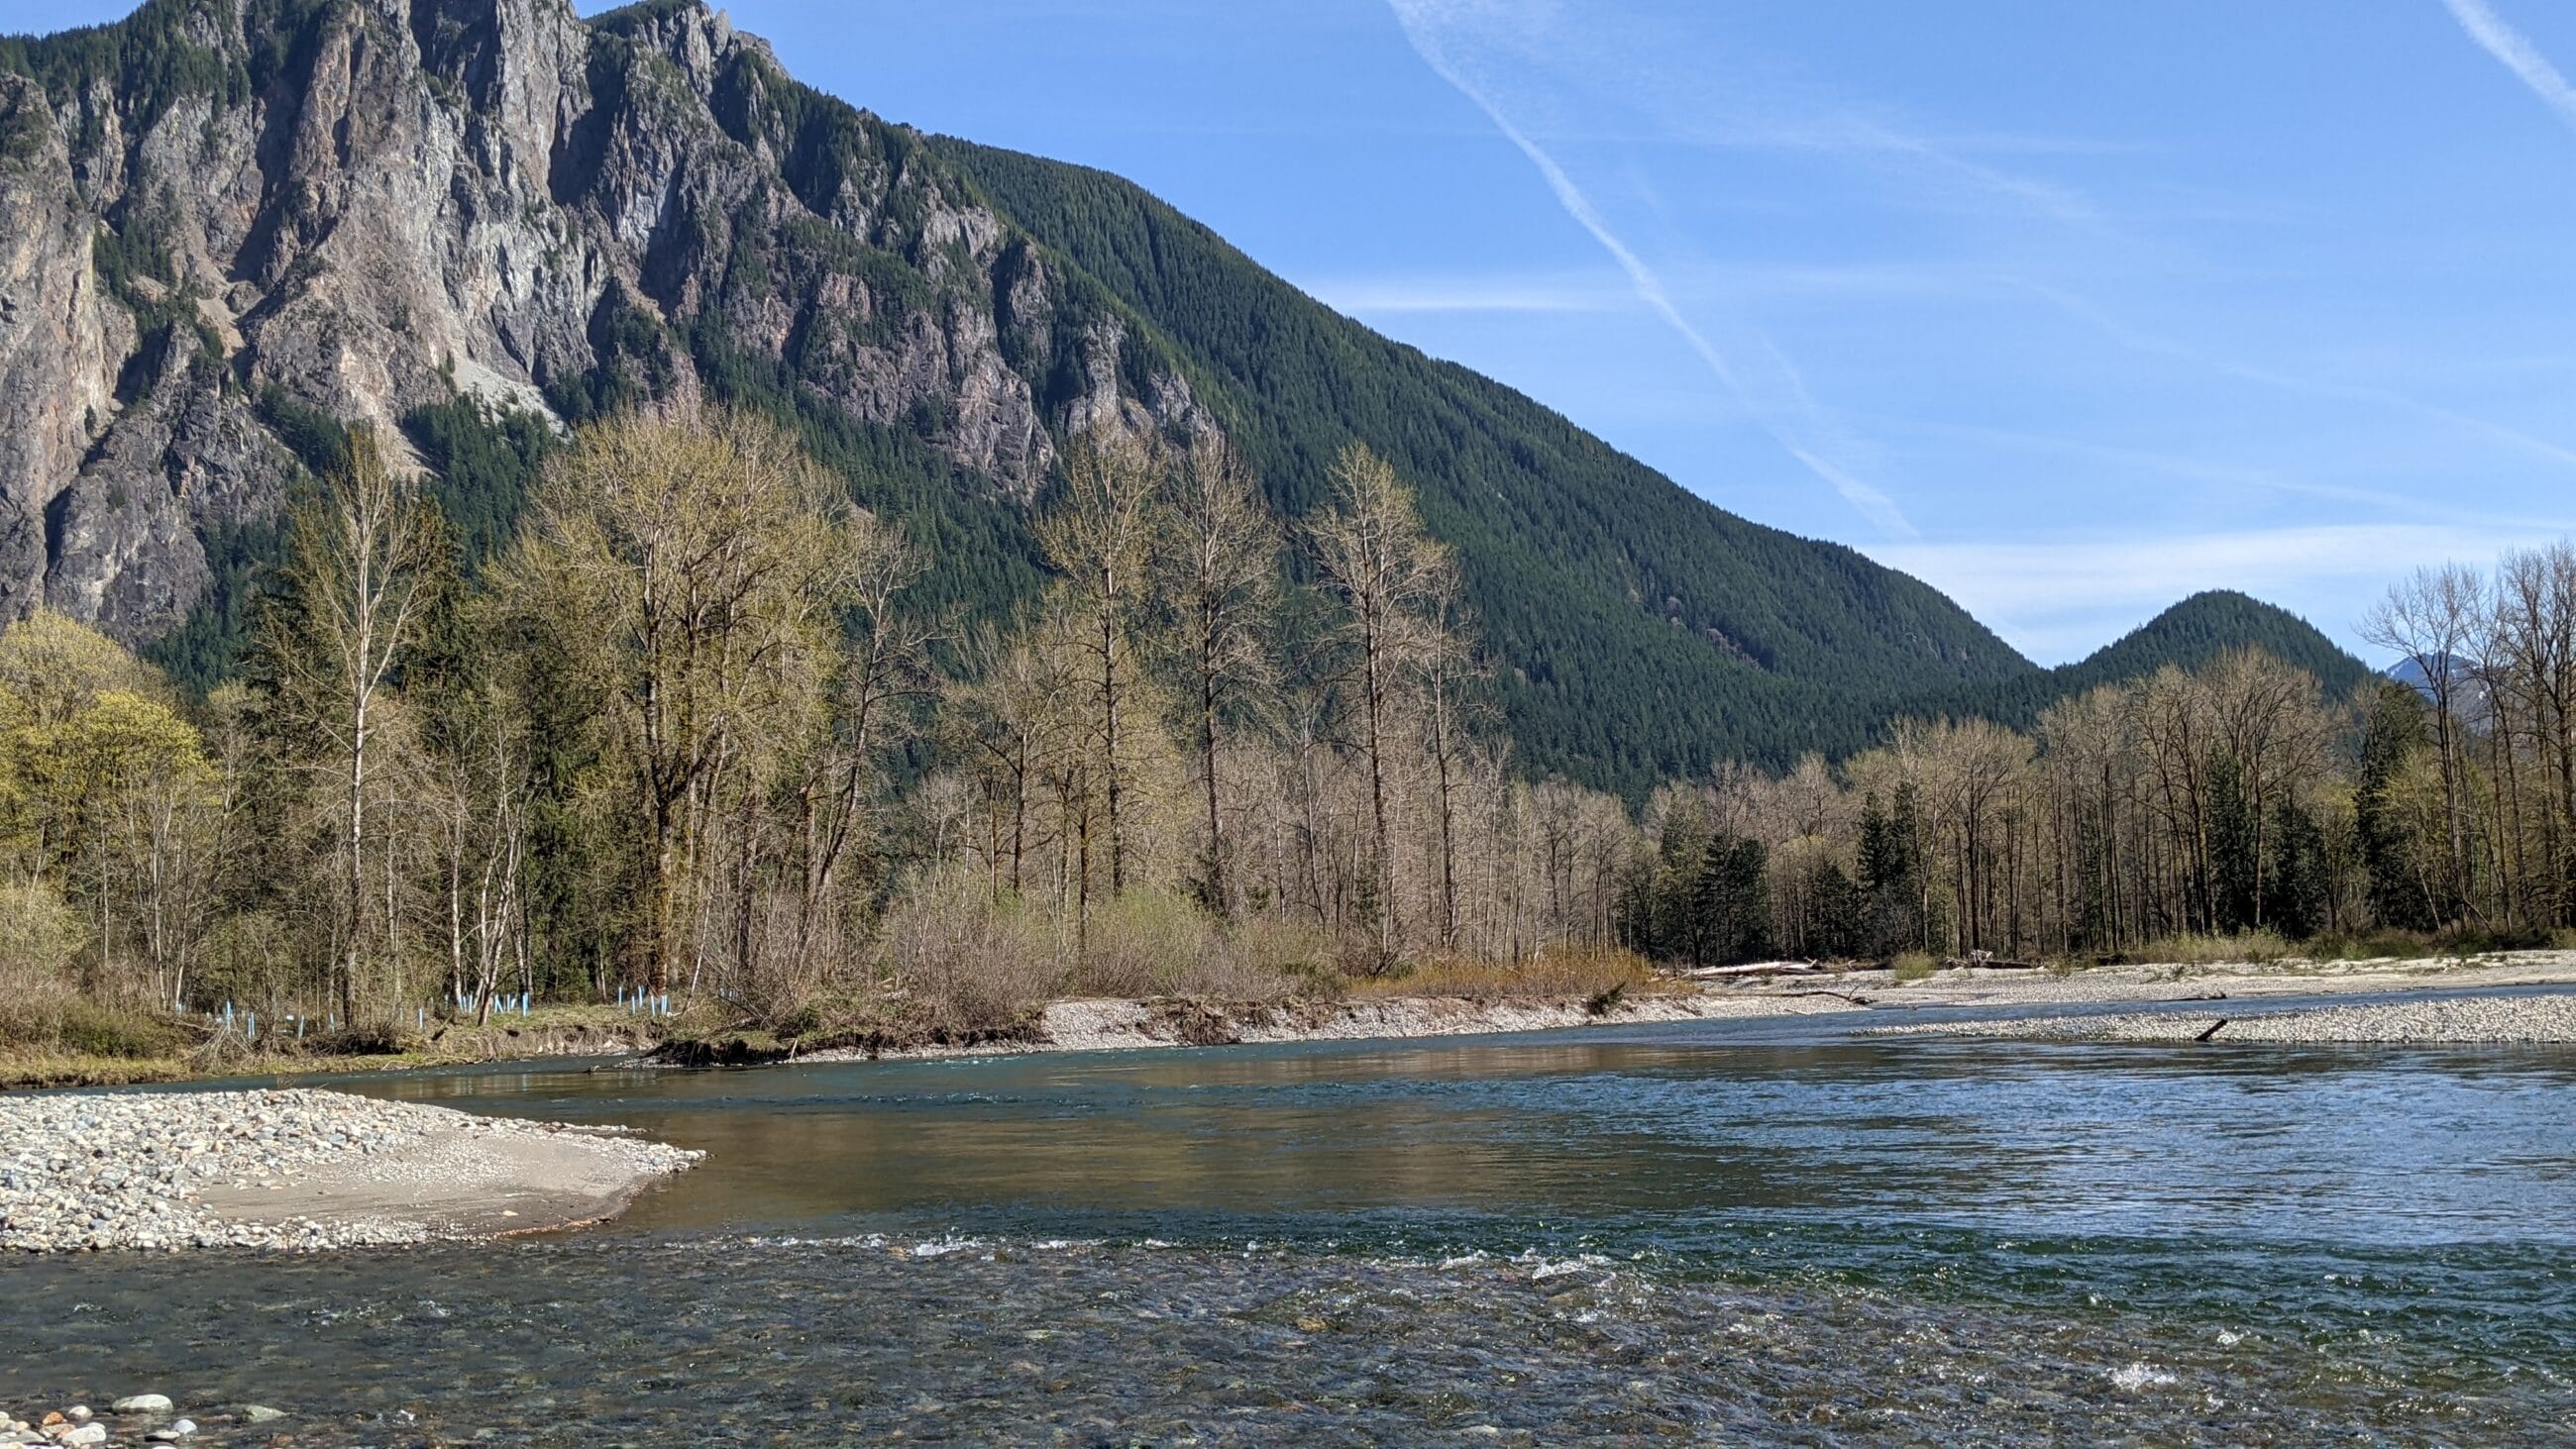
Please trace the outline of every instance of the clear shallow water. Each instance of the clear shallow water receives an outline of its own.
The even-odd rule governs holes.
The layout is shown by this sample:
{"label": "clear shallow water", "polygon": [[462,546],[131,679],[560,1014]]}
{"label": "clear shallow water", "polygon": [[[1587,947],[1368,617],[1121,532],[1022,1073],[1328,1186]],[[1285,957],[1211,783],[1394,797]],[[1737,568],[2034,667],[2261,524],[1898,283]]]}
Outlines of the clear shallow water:
{"label": "clear shallow water", "polygon": [[665,1439],[690,1433],[1099,1440],[1407,1439],[1486,1428],[1538,1438],[1991,1439],[2564,1442],[2576,1428],[2576,1052],[2128,1047],[1850,1039],[1836,1023],[1484,1039],[661,1074],[518,1071],[374,1079],[348,1085],[480,1110],[623,1123],[715,1155],[602,1231],[512,1244],[325,1259],[85,1259],[0,1267],[0,1405],[158,1389],[191,1404],[256,1400],[294,1410],[303,1441]]}

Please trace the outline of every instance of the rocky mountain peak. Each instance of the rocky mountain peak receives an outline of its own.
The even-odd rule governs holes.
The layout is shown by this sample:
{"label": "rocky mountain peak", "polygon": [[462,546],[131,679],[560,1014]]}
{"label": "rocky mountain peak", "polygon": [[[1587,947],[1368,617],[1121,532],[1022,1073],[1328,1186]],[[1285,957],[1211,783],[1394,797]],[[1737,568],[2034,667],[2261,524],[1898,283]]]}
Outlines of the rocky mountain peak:
{"label": "rocky mountain peak", "polygon": [[1111,307],[1065,307],[1047,261],[911,135],[789,81],[766,45],[701,4],[645,3],[584,23],[564,0],[156,0],[120,25],[11,44],[0,75],[0,516],[0,612],[44,602],[136,641],[169,629],[197,604],[208,583],[207,536],[270,518],[333,425],[366,424],[397,440],[407,417],[460,395],[569,422],[629,402],[755,389],[834,424],[908,434],[1012,507],[1043,486],[1063,435],[1099,426],[1182,431],[1209,424],[1176,371],[1129,353],[1133,334]]}

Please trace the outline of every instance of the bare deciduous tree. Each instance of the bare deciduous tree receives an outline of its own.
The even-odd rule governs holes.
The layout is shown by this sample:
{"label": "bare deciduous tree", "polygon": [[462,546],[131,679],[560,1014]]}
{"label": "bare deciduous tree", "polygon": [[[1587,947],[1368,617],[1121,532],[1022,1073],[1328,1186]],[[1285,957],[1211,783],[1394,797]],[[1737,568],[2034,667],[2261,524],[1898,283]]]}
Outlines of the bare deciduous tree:
{"label": "bare deciduous tree", "polygon": [[1453,593],[1455,576],[1445,547],[1431,537],[1419,518],[1411,491],[1384,460],[1355,443],[1335,463],[1332,507],[1309,528],[1312,551],[1327,589],[1342,607],[1348,701],[1367,778],[1374,930],[1379,951],[1390,957],[1401,945],[1395,873],[1391,786],[1398,750],[1397,724],[1422,664],[1443,638],[1437,614]]}
{"label": "bare deciduous tree", "polygon": [[346,461],[331,474],[321,495],[293,511],[286,577],[289,606],[281,612],[271,652],[281,698],[325,747],[318,755],[340,776],[343,931],[335,991],[343,1017],[356,1017],[362,961],[369,944],[368,823],[370,752],[382,702],[401,659],[416,641],[430,601],[423,584],[445,553],[446,540],[434,506],[421,499],[414,480],[388,467],[371,430],[352,431]]}

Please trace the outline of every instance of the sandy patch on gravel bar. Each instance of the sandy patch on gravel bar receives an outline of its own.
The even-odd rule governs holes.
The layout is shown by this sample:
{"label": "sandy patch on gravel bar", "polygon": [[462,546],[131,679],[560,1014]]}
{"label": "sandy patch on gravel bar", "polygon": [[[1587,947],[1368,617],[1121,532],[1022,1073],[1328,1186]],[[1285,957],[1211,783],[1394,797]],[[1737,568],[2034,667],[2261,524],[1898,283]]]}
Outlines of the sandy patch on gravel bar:
{"label": "sandy patch on gravel bar", "polygon": [[492,1236],[565,1227],[612,1216],[653,1179],[688,1168],[700,1154],[604,1130],[482,1116],[441,1107],[308,1089],[73,1093],[0,1097],[0,1250],[49,1251],[231,1247],[300,1251]]}

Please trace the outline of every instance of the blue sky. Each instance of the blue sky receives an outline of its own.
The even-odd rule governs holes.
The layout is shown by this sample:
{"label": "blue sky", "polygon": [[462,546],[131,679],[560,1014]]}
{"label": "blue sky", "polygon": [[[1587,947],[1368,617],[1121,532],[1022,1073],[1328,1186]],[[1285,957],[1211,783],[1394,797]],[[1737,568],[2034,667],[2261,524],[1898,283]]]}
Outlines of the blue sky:
{"label": "blue sky", "polygon": [[894,120],[1115,170],[1142,183],[1318,297],[1392,335],[1516,385],[1721,505],[1766,523],[1848,543],[1943,588],[2038,661],[2079,657],[2196,588],[2235,586],[2292,607],[2355,648],[2357,618],[2393,576],[2422,562],[2475,561],[2576,528],[2576,9],[2557,0],[2164,0],[2144,6],[1909,0],[946,0],[935,6],[744,0],[734,21],[771,39],[793,73]]}

